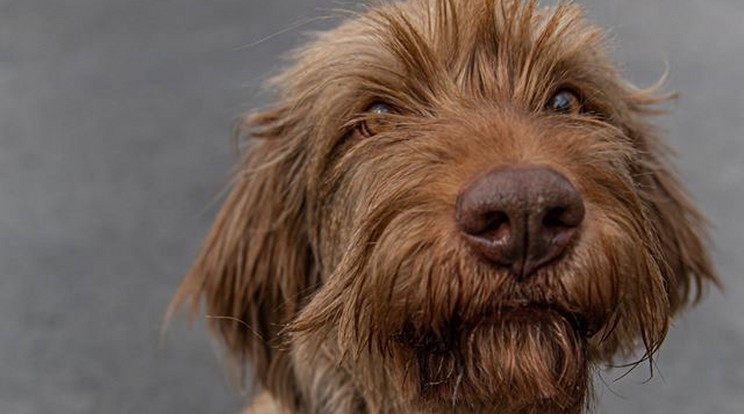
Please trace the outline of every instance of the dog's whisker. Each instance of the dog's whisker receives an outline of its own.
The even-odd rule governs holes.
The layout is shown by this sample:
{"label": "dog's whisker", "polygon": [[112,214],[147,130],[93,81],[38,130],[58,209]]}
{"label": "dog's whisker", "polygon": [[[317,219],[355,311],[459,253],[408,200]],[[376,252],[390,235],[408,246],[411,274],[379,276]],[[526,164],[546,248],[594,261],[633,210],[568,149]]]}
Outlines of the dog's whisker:
{"label": "dog's whisker", "polygon": [[256,331],[255,331],[253,327],[246,322],[240,319],[235,317],[225,316],[217,316],[205,315],[205,319],[210,320],[225,321],[237,323],[259,339],[263,340],[262,336]]}
{"label": "dog's whisker", "polygon": [[318,21],[324,20],[328,20],[333,18],[333,16],[318,16],[312,17],[304,18],[293,24],[283,29],[277,31],[245,45],[240,46],[234,49],[234,51],[240,51],[252,48],[262,44],[277,37],[287,33],[301,28],[309,25]]}

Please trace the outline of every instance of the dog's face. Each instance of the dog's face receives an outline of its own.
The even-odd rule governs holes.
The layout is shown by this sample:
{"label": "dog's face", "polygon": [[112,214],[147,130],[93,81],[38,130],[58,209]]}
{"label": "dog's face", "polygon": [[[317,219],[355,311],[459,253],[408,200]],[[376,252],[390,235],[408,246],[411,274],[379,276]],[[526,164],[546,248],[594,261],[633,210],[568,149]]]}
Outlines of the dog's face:
{"label": "dog's face", "polygon": [[253,137],[232,190],[197,262],[181,288],[180,299],[190,298],[196,309],[203,297],[213,324],[235,356],[252,364],[256,379],[291,411],[316,413],[385,412],[557,413],[582,411],[589,395],[592,365],[642,346],[649,357],[662,341],[672,316],[705,279],[715,279],[702,243],[703,223],[667,165],[664,148],[644,120],[660,98],[624,83],[603,52],[601,31],[585,23],[577,5],[537,10],[532,2],[489,0],[418,0],[380,7],[323,35],[298,54],[296,65],[277,79],[282,96],[276,109],[250,117]]}

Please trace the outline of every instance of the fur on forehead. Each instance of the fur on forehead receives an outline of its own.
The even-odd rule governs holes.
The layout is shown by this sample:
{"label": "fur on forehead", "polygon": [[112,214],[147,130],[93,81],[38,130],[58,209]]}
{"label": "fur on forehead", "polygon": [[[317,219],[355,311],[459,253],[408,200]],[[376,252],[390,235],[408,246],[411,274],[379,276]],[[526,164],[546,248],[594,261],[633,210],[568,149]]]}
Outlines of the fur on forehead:
{"label": "fur on forehead", "polygon": [[332,31],[320,34],[314,43],[296,54],[297,65],[275,79],[285,100],[301,107],[312,100],[326,112],[346,114],[360,111],[378,98],[416,115],[425,115],[452,104],[475,99],[504,100],[528,110],[539,109],[551,93],[562,87],[575,89],[613,116],[627,105],[657,103],[638,99],[634,89],[623,83],[603,51],[603,35],[601,29],[585,22],[581,6],[568,2],[549,8],[537,8],[536,1],[502,0],[413,0],[402,3],[390,3],[372,10]]}

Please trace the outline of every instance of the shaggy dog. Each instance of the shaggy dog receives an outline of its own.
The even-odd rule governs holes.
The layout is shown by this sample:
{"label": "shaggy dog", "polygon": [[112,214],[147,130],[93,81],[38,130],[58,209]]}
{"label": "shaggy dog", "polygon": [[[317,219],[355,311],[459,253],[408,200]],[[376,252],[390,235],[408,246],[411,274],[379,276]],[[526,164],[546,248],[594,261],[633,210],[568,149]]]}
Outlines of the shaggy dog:
{"label": "shaggy dog", "polygon": [[273,109],[249,117],[239,130],[253,138],[238,170],[231,191],[195,263],[173,303],[187,302],[196,314],[204,302],[211,328],[220,336],[238,366],[251,365],[254,381],[264,392],[249,412],[322,414],[422,413],[579,414],[590,404],[593,369],[642,347],[643,359],[650,359],[665,337],[673,315],[698,296],[704,282],[717,280],[704,247],[705,225],[670,168],[666,149],[646,119],[664,99],[655,90],[640,90],[623,81],[604,52],[602,31],[584,21],[580,7],[570,4],[538,9],[534,1],[494,0],[413,0],[379,5],[324,34],[297,53],[295,65],[276,79],[280,99]]}

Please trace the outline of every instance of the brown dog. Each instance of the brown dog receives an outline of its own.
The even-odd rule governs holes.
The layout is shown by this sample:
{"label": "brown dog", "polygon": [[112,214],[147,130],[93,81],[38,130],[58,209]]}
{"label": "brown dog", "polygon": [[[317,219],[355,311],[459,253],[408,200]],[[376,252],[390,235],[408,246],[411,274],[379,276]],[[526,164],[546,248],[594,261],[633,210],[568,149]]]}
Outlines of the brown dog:
{"label": "brown dog", "polygon": [[295,66],[276,79],[281,98],[274,109],[248,118],[253,141],[244,157],[231,192],[174,303],[188,301],[196,314],[203,299],[212,329],[219,334],[240,367],[249,362],[256,383],[265,391],[252,412],[345,414],[378,413],[580,413],[588,405],[593,368],[642,346],[649,359],[663,340],[673,315],[698,295],[703,282],[717,280],[703,245],[704,224],[667,163],[667,151],[645,119],[663,99],[652,90],[638,90],[621,79],[603,50],[601,30],[584,22],[579,6],[569,4],[538,10],[534,1],[490,0],[412,0],[378,7],[326,33],[298,53]]}

